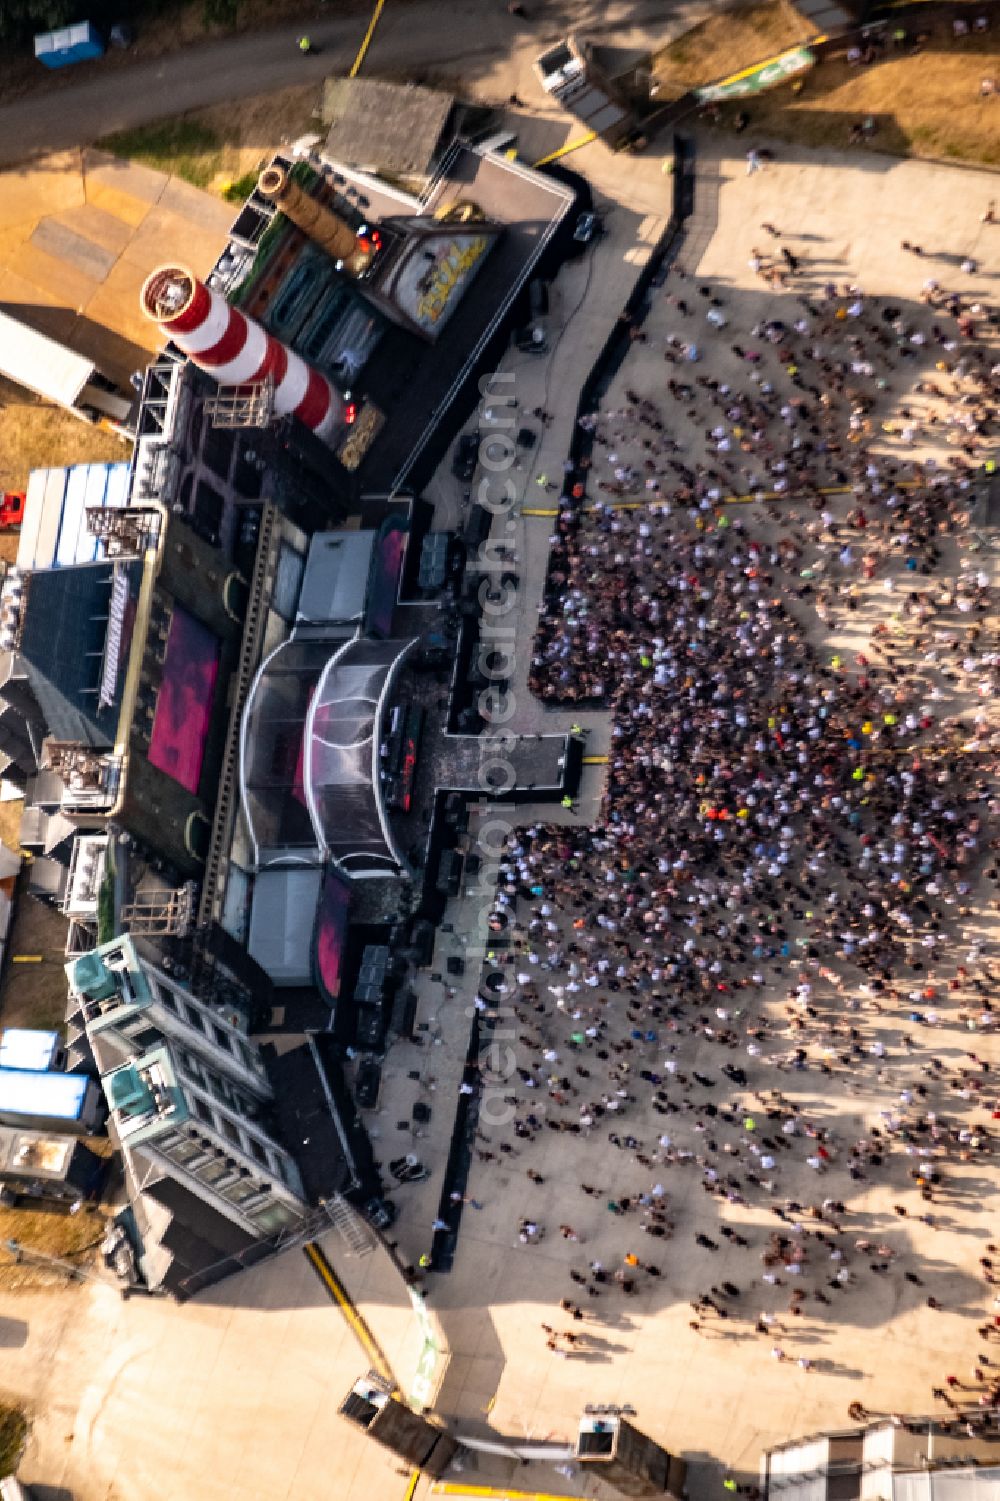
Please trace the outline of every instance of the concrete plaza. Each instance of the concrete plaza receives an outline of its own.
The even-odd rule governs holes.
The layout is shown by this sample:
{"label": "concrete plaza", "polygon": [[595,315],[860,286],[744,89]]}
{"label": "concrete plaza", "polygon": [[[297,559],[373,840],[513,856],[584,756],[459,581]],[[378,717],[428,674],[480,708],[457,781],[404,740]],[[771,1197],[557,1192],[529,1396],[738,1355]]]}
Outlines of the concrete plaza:
{"label": "concrete plaza", "polygon": [[[535,1149],[485,1127],[491,1149],[504,1138],[520,1152],[472,1170],[468,1194],[484,1207],[464,1210],[455,1270],[431,1284],[452,1356],[438,1410],[464,1424],[524,1438],[569,1437],[584,1403],[632,1403],[640,1424],[673,1451],[693,1457],[692,1496],[719,1494],[720,1466],[753,1477],[762,1448],[783,1438],[846,1423],[849,1403],[916,1414],[931,1410],[930,1392],[946,1368],[966,1375],[976,1347],[975,1324],[993,1312],[977,1263],[994,1231],[982,1162],[951,1174],[948,1200],[930,1228],[916,1221],[920,1204],[897,1163],[882,1181],[853,1185],[842,1168],[825,1175],[821,1193],[849,1199],[849,1231],[887,1243],[923,1286],[869,1276],[821,1317],[786,1320],[788,1353],[811,1360],[809,1371],[769,1360],[769,1345],[741,1326],[694,1334],[688,1302],[712,1280],[734,1279],[746,1292],[739,1312],[782,1308],[786,1298],[761,1285],[758,1262],[725,1245],[707,1268],[693,1234],[717,1232],[719,1207],[701,1193],[697,1175],[667,1177],[674,1240],[655,1249],[663,1275],[628,1301],[608,1295],[587,1309],[588,1356],[554,1361],[540,1325],[559,1321],[558,1299],[579,1296],[567,1273],[595,1256],[612,1268],[622,1255],[622,1223],[607,1215],[603,1199],[657,1178],[629,1166],[599,1128],[584,1140],[552,1133]],[[747,263],[770,221],[805,263],[796,294],[835,280],[914,306],[930,276],[993,301],[1000,267],[1000,231],[980,222],[994,182],[992,175],[887,159],[788,154],[749,178],[743,155],[710,137],[700,143],[697,206],[678,259],[688,279],[666,283],[703,311],[694,289],[709,284],[741,330],[758,319],[797,316],[794,296],[762,287]],[[815,1074],[765,1078],[846,1141],[861,1136],[894,1103],[907,1070],[826,1082],[820,1095]],[[680,320],[661,294],[655,295],[645,343],[636,344],[604,406],[613,411],[631,389],[667,407],[663,340],[671,331],[697,337],[704,354],[697,373],[723,378],[729,336]],[[541,402],[555,418],[532,457],[525,508],[545,508],[531,477],[556,474],[566,450],[577,386],[561,356],[559,384],[542,382],[516,364],[522,408]],[[541,516],[521,518],[521,652],[528,659],[551,520]],[[968,1047],[997,1067],[997,1038],[967,1032],[954,1022],[940,1026],[932,1051],[952,1061]],[[461,1035],[470,995],[429,987],[428,1013],[440,1035]],[[515,676],[518,727],[554,726],[563,718],[527,698],[525,660]],[[630,171],[588,147],[577,163],[614,202],[611,174]],[[812,1169],[793,1165],[781,1175],[781,1195],[812,1202],[818,1193]],[[991,706],[946,682],[949,712],[995,715]],[[900,1055],[899,1016],[865,1022],[896,1060]],[[541,1220],[550,1230],[541,1246],[520,1246],[516,1226],[525,1215]],[[993,951],[994,917],[980,905],[967,933]],[[599,798],[601,770],[587,767],[580,816],[591,817]],[[535,1466],[529,1483],[517,1470],[503,1474],[508,1485],[559,1489],[560,1481]],[[900,380],[884,398],[884,419],[914,400],[911,384]],[[758,1211],[733,1210],[728,1217],[738,1231],[773,1229]],[[457,906],[449,949],[461,953],[474,913]],[[842,620],[831,624],[828,651],[859,648]],[[627,1127],[650,1146],[662,1124],[631,1115]],[[593,727],[587,751],[606,749],[607,719],[579,716]],[[408,1213],[399,1237],[414,1255],[422,1244]],[[701,433],[691,430],[683,442],[688,463],[703,453]],[[954,575],[968,556],[947,548],[941,572]],[[435,1182],[420,1192],[427,1227],[438,1192]],[[755,506],[740,513],[750,528],[770,526]],[[559,1239],[557,1225],[571,1223],[584,1245]],[[606,1189],[597,1200],[580,1196],[582,1180]],[[934,365],[931,351],[913,370],[914,382]],[[915,451],[950,457],[943,440]],[[527,1167],[542,1171],[546,1183],[538,1188],[525,1178]],[[776,1008],[789,981],[786,973],[768,1000]],[[919,239],[923,255],[904,253],[900,241]],[[863,606],[861,620],[882,608],[876,596]],[[978,263],[972,274],[956,271],[966,256]],[[995,570],[992,557],[976,556],[976,566]],[[911,1211],[902,1221],[892,1207],[902,1201]],[[657,1067],[658,1050],[650,1048],[645,1067]],[[421,1155],[433,1161],[431,1142],[420,1142]],[[931,1288],[943,1309],[926,1307]]]}
{"label": "concrete plaza", "polygon": [[127,388],[130,374],[160,347],[159,330],[140,313],[139,292],[148,273],[179,248],[196,273],[206,274],[220,253],[236,209],[177,178],[91,149],[58,153],[28,165],[0,172],[0,309],[92,358],[103,371]]}

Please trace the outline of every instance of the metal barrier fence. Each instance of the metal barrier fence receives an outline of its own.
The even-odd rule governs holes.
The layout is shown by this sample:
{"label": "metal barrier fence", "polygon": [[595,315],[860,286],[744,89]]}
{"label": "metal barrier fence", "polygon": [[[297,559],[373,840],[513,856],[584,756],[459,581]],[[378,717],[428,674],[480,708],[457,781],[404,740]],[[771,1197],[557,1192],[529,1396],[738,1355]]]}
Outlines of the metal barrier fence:
{"label": "metal barrier fence", "polygon": [[[592,411],[621,366],[630,346],[629,328],[640,324],[647,311],[650,288],[680,241],[682,224],[692,211],[694,196],[694,156],[692,142],[675,136],[671,215],[666,227],[636,281],[621,314],[584,381],[577,407],[577,419]],[[438,1211],[439,1217],[449,1228],[434,1233],[430,1254],[432,1270],[441,1272],[451,1270],[462,1216],[463,1203],[452,1201],[452,1193],[465,1194],[479,1109],[479,1076],[477,1067],[482,1031],[477,1010],[473,1015],[463,1080],[473,1086],[473,1093],[459,1096]],[[586,470],[580,463],[591,454],[593,437],[575,421],[569,455],[573,467],[564,481],[567,495],[575,484],[586,484]]]}

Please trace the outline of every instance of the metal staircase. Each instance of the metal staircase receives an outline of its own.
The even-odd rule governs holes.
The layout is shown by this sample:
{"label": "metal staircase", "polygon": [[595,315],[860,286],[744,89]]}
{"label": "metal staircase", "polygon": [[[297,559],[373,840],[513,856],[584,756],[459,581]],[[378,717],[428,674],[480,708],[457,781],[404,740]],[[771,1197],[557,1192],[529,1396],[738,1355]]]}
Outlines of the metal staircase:
{"label": "metal staircase", "polygon": [[340,1236],[351,1255],[361,1257],[371,1254],[375,1245],[375,1236],[373,1230],[342,1196],[337,1194],[325,1201],[324,1208],[330,1223]]}

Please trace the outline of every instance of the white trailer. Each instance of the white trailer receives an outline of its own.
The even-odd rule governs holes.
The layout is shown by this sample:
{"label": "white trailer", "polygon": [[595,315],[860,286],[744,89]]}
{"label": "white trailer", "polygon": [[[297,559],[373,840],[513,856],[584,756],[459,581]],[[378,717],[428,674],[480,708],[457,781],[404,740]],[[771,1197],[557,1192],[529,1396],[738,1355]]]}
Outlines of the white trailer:
{"label": "white trailer", "polygon": [[41,333],[6,313],[0,312],[0,375],[89,422],[131,436],[129,421],[133,401],[121,393],[115,383],[102,374],[90,359],[65,345]]}

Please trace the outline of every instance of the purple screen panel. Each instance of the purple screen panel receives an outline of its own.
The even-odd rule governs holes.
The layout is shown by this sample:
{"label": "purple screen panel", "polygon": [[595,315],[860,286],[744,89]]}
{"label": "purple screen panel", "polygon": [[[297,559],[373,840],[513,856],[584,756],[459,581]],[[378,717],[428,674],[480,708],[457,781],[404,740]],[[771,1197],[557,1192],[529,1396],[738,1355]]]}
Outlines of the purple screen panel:
{"label": "purple screen panel", "polygon": [[217,637],[203,624],[180,608],[175,608],[170,624],[148,755],[149,762],[194,795],[198,790],[219,669],[220,645]]}
{"label": "purple screen panel", "polygon": [[315,964],[317,980],[329,999],[335,999],[339,996],[342,981],[344,953],[347,935],[350,898],[350,887],[343,878],[331,872],[325,878],[317,914],[314,942]]}

